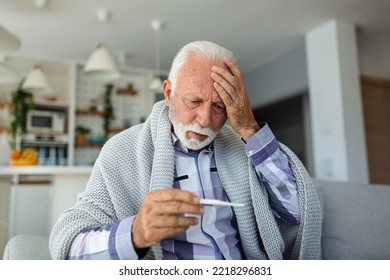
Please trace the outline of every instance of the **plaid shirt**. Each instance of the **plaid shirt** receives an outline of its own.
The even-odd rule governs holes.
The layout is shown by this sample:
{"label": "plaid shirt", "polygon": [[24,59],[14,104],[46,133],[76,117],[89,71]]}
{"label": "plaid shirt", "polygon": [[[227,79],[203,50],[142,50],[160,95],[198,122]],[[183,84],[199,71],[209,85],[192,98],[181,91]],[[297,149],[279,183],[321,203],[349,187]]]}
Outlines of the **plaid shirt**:
{"label": "plaid shirt", "polygon": [[[172,238],[160,241],[163,251],[163,259],[244,259],[241,247],[234,211],[232,207],[224,207],[218,208],[205,206],[205,215],[198,217],[200,221],[198,225],[190,227],[187,231]],[[267,124],[264,124],[260,131],[250,138],[245,145],[246,153],[255,167],[257,173],[268,193],[271,207],[275,216],[283,219],[289,223],[298,224],[300,219],[299,204],[295,181],[288,164],[287,158]],[[201,198],[219,199],[225,201],[229,200],[220,181],[214,158],[214,153],[212,144],[198,153],[190,153],[179,141],[173,133],[172,135],[175,151],[175,169],[174,188],[191,191]],[[78,235],[73,242],[68,257],[70,259],[139,259],[138,255],[131,243],[131,228],[134,216],[131,216],[106,226],[87,230]]]}

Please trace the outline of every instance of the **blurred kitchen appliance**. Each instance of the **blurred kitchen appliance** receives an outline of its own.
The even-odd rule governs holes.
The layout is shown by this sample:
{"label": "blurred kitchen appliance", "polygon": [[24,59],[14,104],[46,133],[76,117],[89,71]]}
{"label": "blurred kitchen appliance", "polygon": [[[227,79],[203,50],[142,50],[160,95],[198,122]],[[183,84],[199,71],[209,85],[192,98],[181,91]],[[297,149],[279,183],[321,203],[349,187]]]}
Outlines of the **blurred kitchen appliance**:
{"label": "blurred kitchen appliance", "polygon": [[41,104],[35,104],[34,109],[27,112],[26,123],[26,133],[23,140],[22,147],[25,148],[30,147],[35,149],[39,152],[38,161],[39,165],[68,165],[68,148],[69,143],[68,126],[68,107],[64,106]]}
{"label": "blurred kitchen appliance", "polygon": [[26,128],[27,133],[47,134],[65,134],[67,131],[67,107],[63,107],[40,105],[36,104],[32,110],[27,111]]}

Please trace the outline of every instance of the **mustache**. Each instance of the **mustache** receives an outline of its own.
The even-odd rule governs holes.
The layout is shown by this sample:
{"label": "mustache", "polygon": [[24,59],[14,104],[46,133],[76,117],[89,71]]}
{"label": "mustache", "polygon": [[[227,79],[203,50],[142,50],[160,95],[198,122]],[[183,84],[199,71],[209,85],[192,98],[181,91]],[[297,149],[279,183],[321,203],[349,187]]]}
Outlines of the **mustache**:
{"label": "mustache", "polygon": [[187,131],[191,131],[200,134],[210,137],[212,137],[217,133],[210,128],[206,127],[202,127],[198,124],[196,123],[192,123],[194,124],[183,125],[183,128]]}

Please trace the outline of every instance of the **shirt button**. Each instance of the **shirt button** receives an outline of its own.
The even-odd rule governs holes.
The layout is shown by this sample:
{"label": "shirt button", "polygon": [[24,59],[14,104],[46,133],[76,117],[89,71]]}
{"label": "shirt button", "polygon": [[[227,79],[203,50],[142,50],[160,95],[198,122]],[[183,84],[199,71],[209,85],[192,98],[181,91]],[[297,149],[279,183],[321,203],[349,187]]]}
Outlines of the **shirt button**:
{"label": "shirt button", "polygon": [[250,150],[249,152],[248,150],[248,155],[251,156],[252,156],[254,152],[252,151],[254,150]]}

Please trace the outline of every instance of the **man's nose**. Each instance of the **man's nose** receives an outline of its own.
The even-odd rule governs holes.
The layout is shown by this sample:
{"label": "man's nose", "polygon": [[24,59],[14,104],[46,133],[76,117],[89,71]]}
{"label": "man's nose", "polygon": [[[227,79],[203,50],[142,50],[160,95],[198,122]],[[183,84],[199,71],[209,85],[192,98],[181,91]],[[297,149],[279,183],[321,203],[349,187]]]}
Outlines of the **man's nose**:
{"label": "man's nose", "polygon": [[205,127],[209,127],[209,126],[211,122],[212,115],[211,112],[211,108],[208,107],[210,106],[202,106],[202,107],[198,109],[197,116],[197,122],[198,122],[200,126]]}

